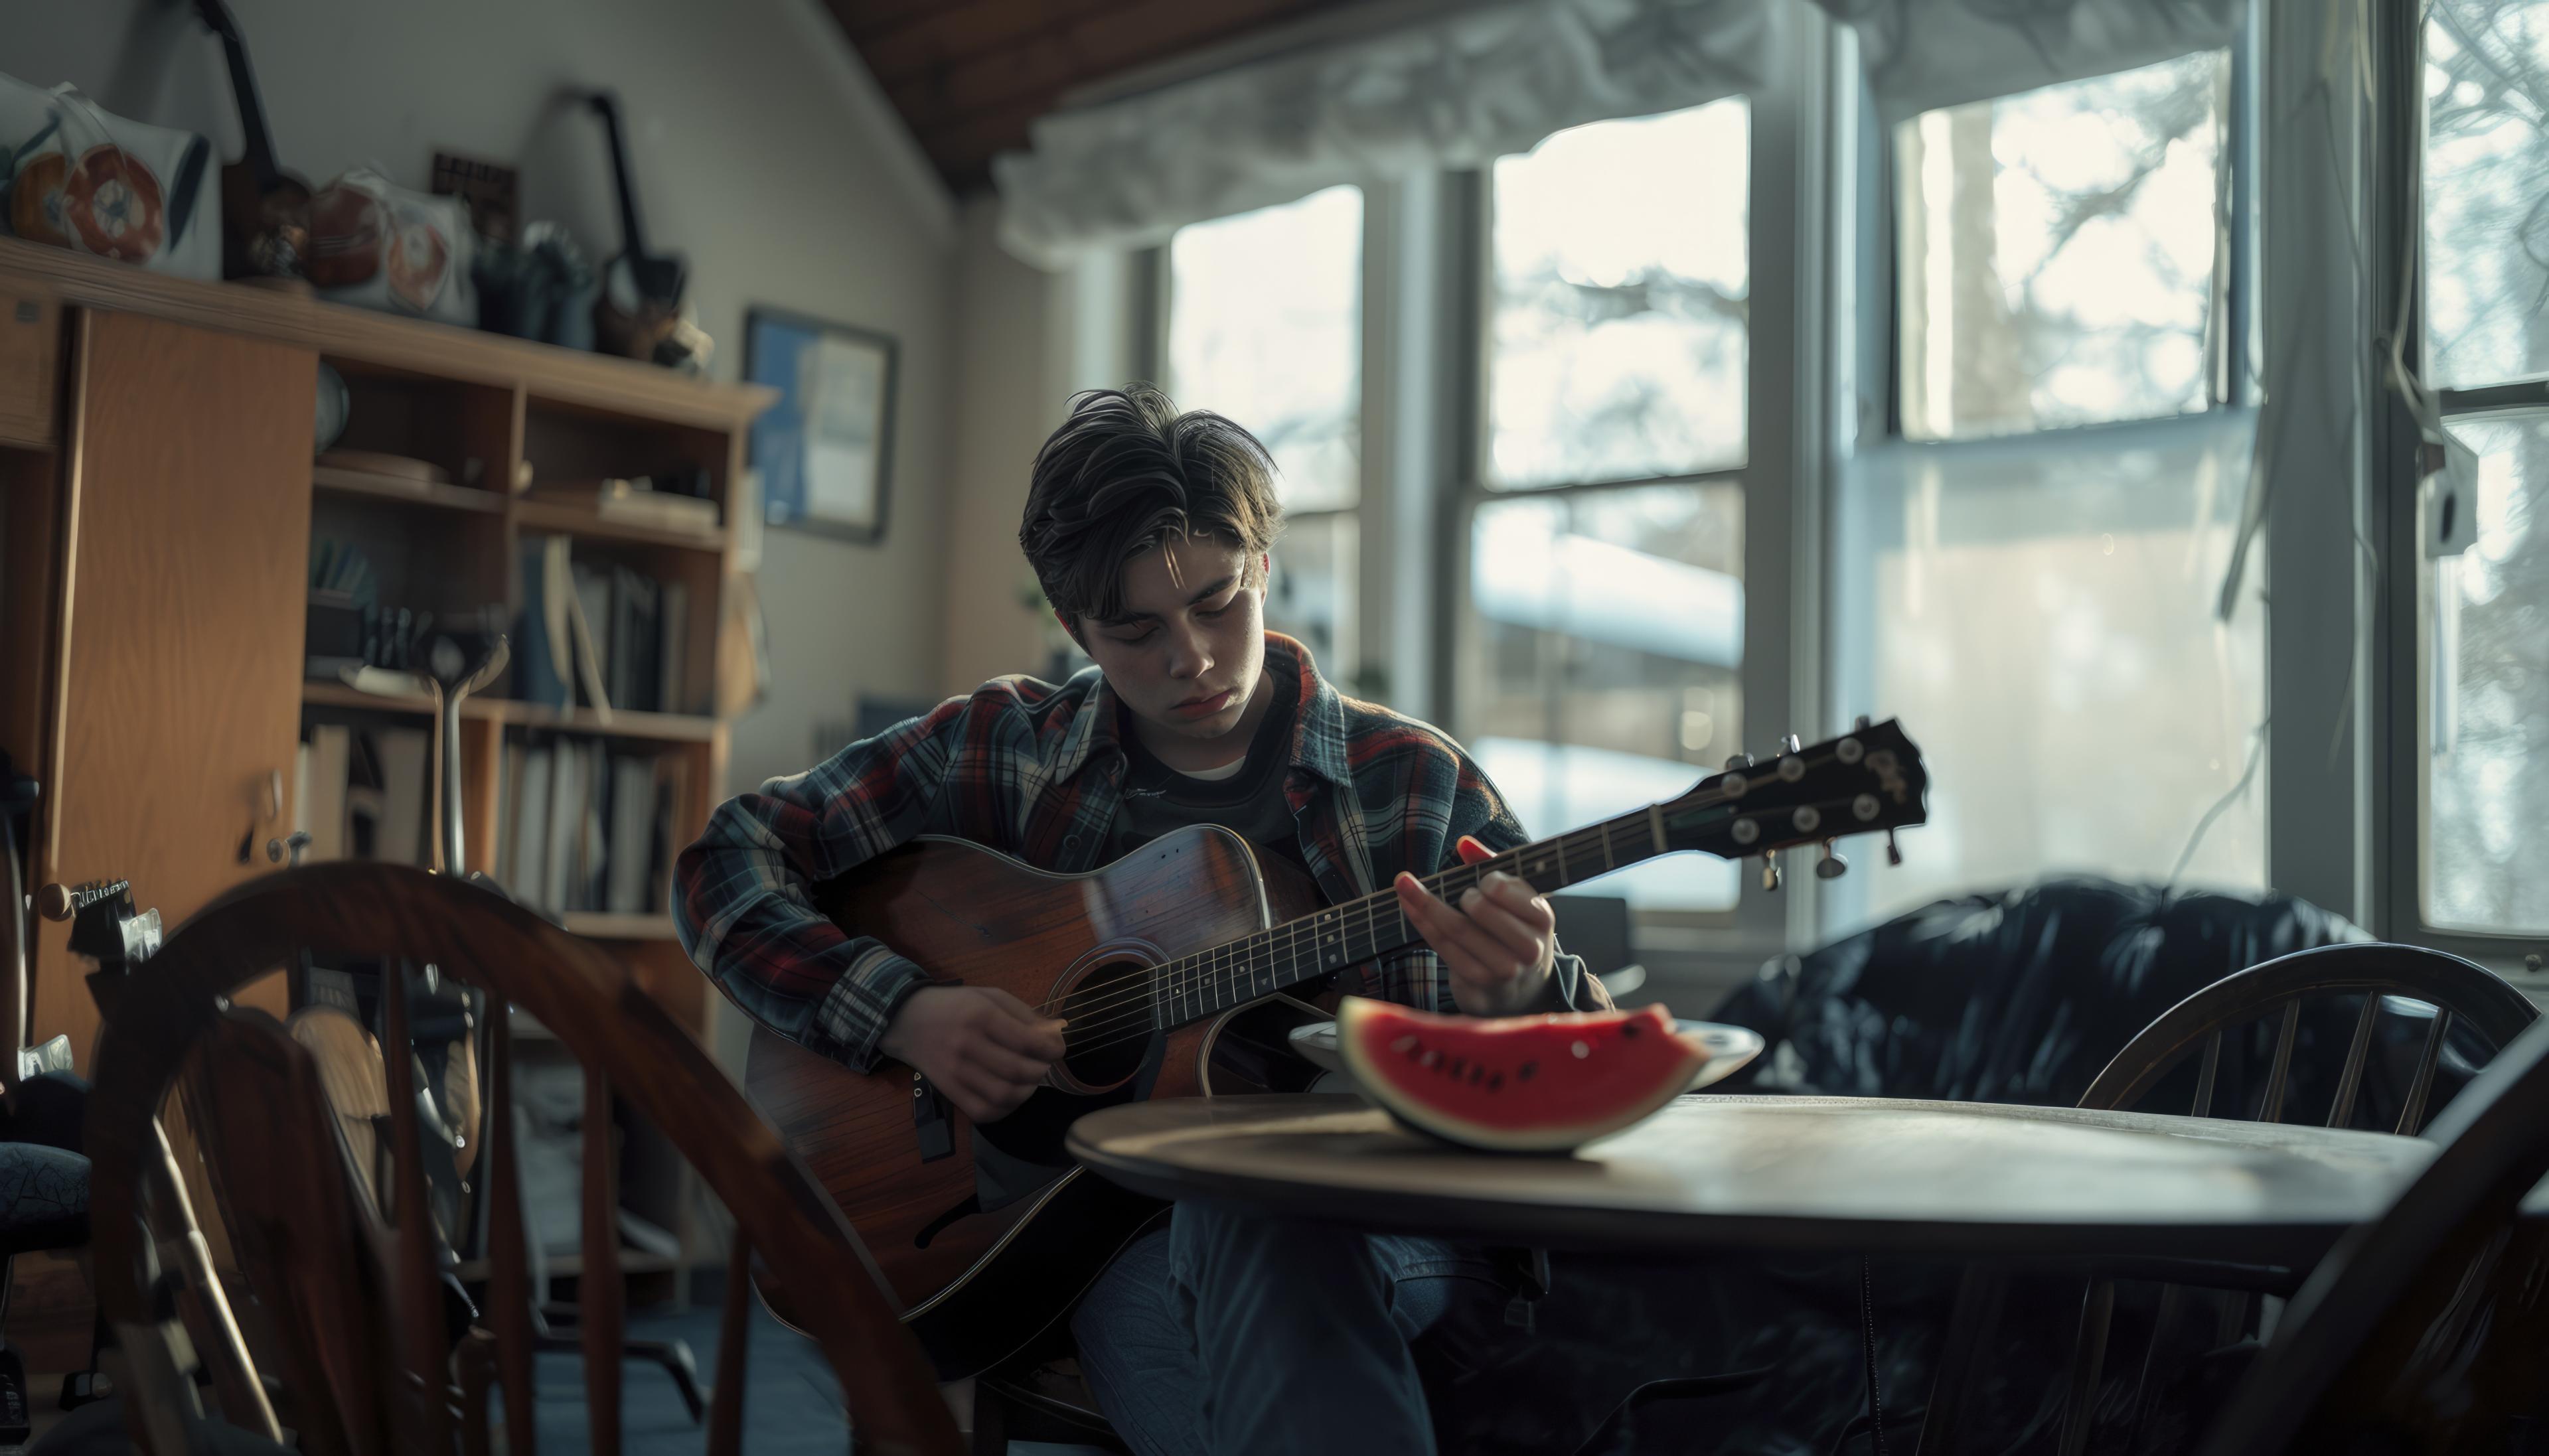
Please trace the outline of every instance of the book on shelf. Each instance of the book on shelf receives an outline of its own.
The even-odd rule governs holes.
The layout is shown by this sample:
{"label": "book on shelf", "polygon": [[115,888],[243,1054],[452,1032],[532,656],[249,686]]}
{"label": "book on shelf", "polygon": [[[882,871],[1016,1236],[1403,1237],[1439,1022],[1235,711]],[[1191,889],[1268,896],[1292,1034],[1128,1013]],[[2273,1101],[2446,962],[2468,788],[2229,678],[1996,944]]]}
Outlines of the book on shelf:
{"label": "book on shelf", "polygon": [[649,477],[542,482],[534,485],[525,493],[524,500],[590,511],[603,520],[712,534],[719,524],[719,508],[715,500],[655,490]]}
{"label": "book on shelf", "polygon": [[531,739],[509,745],[504,778],[506,838],[499,878],[518,899],[553,913],[600,912],[628,915],[660,914],[667,905],[671,858],[688,844],[675,817],[687,799],[688,759],[681,750],[634,751],[606,739],[534,733]]}
{"label": "book on shelf", "polygon": [[688,674],[691,598],[687,583],[653,577],[622,564],[578,560],[566,535],[525,536],[519,558],[523,579],[523,607],[519,621],[513,695],[520,701],[561,709],[583,706],[603,715],[614,710],[678,713],[690,711],[696,702]]}
{"label": "book on shelf", "polygon": [[295,757],[296,828],[311,836],[304,858],[313,862],[346,859],[367,859],[422,866],[429,864],[430,738],[425,729],[316,723]]}

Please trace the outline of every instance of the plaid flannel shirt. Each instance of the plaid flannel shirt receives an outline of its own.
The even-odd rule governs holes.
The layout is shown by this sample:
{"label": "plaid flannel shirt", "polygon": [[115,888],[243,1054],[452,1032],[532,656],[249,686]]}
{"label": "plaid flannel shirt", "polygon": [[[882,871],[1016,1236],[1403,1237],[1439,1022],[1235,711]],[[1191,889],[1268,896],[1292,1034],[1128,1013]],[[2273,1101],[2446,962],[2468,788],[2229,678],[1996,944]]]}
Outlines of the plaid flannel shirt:
{"label": "plaid flannel shirt", "polygon": [[[819,766],[728,800],[678,862],[673,907],[678,933],[694,961],[756,1022],[863,1072],[876,1065],[879,1040],[903,998],[930,980],[928,971],[876,940],[840,929],[811,908],[807,890],[924,834],[955,835],[1059,873],[1096,868],[1117,810],[1126,768],[1115,697],[1093,666],[1058,685],[1025,677],[1002,677],[876,737],[852,744]],[[1266,671],[1293,677],[1301,690],[1285,783],[1306,864],[1331,904],[1379,891],[1402,869],[1424,874],[1458,864],[1458,840],[1466,834],[1501,852],[1528,839],[1483,773],[1445,734],[1421,722],[1338,694],[1296,641],[1269,632]],[[1347,989],[1432,1010],[1455,1010],[1447,977],[1432,951],[1414,947],[1343,972]],[[1574,956],[1559,954],[1548,1009],[1592,1009],[1609,1001]]]}

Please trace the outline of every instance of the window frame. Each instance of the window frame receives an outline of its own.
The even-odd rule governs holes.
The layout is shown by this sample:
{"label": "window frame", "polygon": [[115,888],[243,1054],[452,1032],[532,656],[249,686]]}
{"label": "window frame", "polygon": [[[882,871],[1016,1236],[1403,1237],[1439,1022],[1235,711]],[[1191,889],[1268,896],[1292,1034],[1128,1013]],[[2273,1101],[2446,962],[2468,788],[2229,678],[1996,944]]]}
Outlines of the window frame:
{"label": "window frame", "polygon": [[[2258,13],[2269,0],[2253,0],[2228,48],[2230,73],[2219,164],[2231,184],[2216,191],[2229,211],[2214,297],[2220,363],[2209,371],[2204,409],[2175,413],[1962,437],[1916,439],[1906,433],[1903,406],[1899,151],[1857,58],[1854,35],[1843,33],[1831,81],[1835,133],[1847,139],[1838,154],[1833,196],[1845,200],[1847,226],[1835,229],[1835,278],[1844,280],[1854,297],[1837,299],[1829,319],[1832,353],[1848,373],[1835,376],[1832,390],[1837,425],[1827,481],[1823,573],[1834,586],[1820,605],[1829,614],[1820,666],[1829,701],[1851,702],[1858,684],[1840,680],[1856,656],[1840,641],[1848,624],[1840,593],[1849,589],[1838,566],[1840,492],[1849,455],[1868,445],[1949,459],[2002,457],[2035,442],[2057,451],[2088,441],[2119,444],[2218,428],[2224,412],[2255,408],[2263,359],[2253,356],[2255,320],[2262,315],[2264,281],[2257,241],[2260,231],[2263,93]],[[1806,943],[1819,944],[1872,924],[1863,876],[1845,876],[1825,892]],[[2265,800],[2265,885],[2273,890],[2278,827],[2265,776],[2274,760],[2271,702],[2276,646],[2271,616],[2263,624],[2268,712],[2259,773],[2239,791]]]}
{"label": "window frame", "polygon": [[[2507,975],[2537,999],[2549,988],[2549,931],[2492,933],[2434,926],[2425,919],[2423,894],[2429,778],[2426,749],[2427,633],[2423,599],[2422,429],[2397,395],[2376,378],[2382,408],[2373,411],[2371,472],[2384,571],[2379,582],[2372,630],[2381,692],[2374,731],[2370,867],[2374,881],[2372,930],[2387,939],[2459,955]],[[2372,37],[2378,95],[2372,119],[2373,277],[2396,280],[2405,254],[2412,252],[2416,264],[2408,297],[2398,301],[2379,291],[2384,345],[2393,305],[2421,376],[2431,369],[2424,314],[2426,271],[2421,156],[2425,146],[2424,19],[2421,6],[2384,10]],[[2476,387],[2437,390],[2438,412],[2446,421],[2517,409],[2537,412],[2549,399],[2542,375]]]}
{"label": "window frame", "polygon": [[[1386,183],[1353,183],[1361,194],[1362,239],[1360,243],[1357,348],[1361,394],[1354,433],[1359,437],[1352,503],[1283,513],[1283,535],[1306,524],[1322,526],[1341,520],[1353,520],[1359,540],[1351,618],[1340,635],[1352,643],[1345,663],[1318,660],[1319,671],[1346,692],[1360,694],[1371,689],[1371,674],[1385,662],[1365,622],[1375,576],[1364,543],[1371,535],[1370,516],[1387,507],[1370,462],[1374,439],[1374,363],[1385,362],[1385,350],[1374,350],[1373,263],[1389,230],[1386,221],[1374,222]],[[1141,347],[1136,376],[1160,381],[1176,399],[1178,383],[1170,377],[1171,342],[1176,295],[1171,238],[1141,252],[1143,314],[1133,321]]]}
{"label": "window frame", "polygon": [[[1820,503],[1828,454],[1823,436],[1828,353],[1819,320],[1834,252],[1825,244],[1832,164],[1827,95],[1839,30],[1810,5],[1770,6],[1774,59],[1762,84],[1742,93],[1747,105],[1747,436],[1741,465],[1658,477],[1496,488],[1488,483],[1491,329],[1495,297],[1491,167],[1457,174],[1457,246],[1445,272],[1459,281],[1459,339],[1450,404],[1459,436],[1434,518],[1440,629],[1436,632],[1435,698],[1459,737],[1467,738],[1451,678],[1463,631],[1474,512],[1493,502],[1657,488],[1735,485],[1744,494],[1743,579],[1747,609],[1740,682],[1744,738],[1756,758],[1771,753],[1782,731],[1819,739],[1822,644]],[[1736,905],[1723,911],[1639,910],[1632,920],[1632,947],[1660,982],[1721,981],[1785,953],[1815,926],[1818,883],[1800,855],[1789,860],[1780,890],[1766,890],[1755,860],[1743,862]],[[1693,765],[1693,782],[1721,766]],[[1530,825],[1535,835],[1572,826]]]}

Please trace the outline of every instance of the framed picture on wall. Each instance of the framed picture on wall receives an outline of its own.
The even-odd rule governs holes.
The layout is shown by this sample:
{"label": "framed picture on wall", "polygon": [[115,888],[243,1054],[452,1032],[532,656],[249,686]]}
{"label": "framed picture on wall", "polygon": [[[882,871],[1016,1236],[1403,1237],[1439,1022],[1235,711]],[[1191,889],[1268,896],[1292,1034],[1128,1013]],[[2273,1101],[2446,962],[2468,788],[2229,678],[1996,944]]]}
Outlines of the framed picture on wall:
{"label": "framed picture on wall", "polygon": [[765,522],[872,544],[883,537],[890,493],[898,349],[892,335],[756,307],[747,314],[745,373],[749,381],[777,388],[781,398],[752,424],[749,455],[761,481]]}

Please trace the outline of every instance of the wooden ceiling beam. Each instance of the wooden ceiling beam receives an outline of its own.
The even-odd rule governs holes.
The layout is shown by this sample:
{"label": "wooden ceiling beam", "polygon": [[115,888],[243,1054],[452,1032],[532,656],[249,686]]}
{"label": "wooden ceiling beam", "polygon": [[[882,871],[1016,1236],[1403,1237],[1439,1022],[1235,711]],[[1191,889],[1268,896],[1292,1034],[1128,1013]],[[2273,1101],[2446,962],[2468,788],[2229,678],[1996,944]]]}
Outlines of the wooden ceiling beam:
{"label": "wooden ceiling beam", "polygon": [[927,20],[942,8],[938,0],[824,0],[824,4],[855,47],[861,47],[867,40],[910,23]]}
{"label": "wooden ceiling beam", "polygon": [[1155,61],[1280,18],[1326,7],[1338,0],[1225,0],[1209,7],[1189,0],[1131,0],[937,72],[907,77],[886,88],[916,134],[926,135],[1034,101],[1050,111],[1064,92],[1088,81]]}
{"label": "wooden ceiling beam", "polygon": [[1122,0],[959,0],[940,9],[913,18],[858,44],[857,48],[873,74],[891,89],[896,82],[964,63],[1007,46],[1025,43]]}

